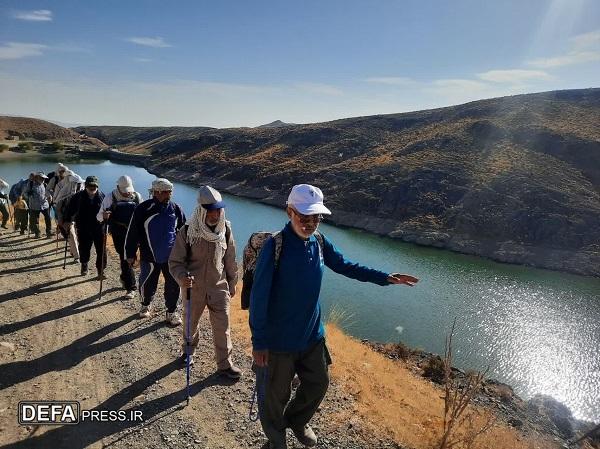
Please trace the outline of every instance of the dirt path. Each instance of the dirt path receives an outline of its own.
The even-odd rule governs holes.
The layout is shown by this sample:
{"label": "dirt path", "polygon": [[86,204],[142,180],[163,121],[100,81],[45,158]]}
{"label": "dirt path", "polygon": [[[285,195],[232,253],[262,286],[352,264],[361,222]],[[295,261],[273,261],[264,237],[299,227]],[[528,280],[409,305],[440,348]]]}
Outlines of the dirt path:
{"label": "dirt path", "polygon": [[[99,282],[91,276],[79,276],[79,267],[70,259],[63,271],[62,240],[57,254],[55,240],[35,239],[5,231],[0,236],[0,363],[0,443],[6,448],[187,448],[233,448],[262,447],[266,441],[258,423],[249,421],[247,415],[254,379],[249,367],[247,332],[241,329],[246,319],[238,315],[234,323],[234,361],[245,371],[242,380],[235,382],[216,376],[211,337],[207,318],[203,316],[201,344],[192,375],[192,399],[186,407],[185,372],[176,362],[181,342],[181,328],[170,328],[163,323],[164,311],[159,290],[154,305],[158,312],[149,319],[138,319],[139,299],[126,300],[119,285],[116,256],[112,250],[102,298],[98,298]],[[82,409],[142,411],[143,422],[85,422],[77,425],[24,427],[17,424],[17,407],[20,400],[76,400],[81,402]],[[319,447],[361,448],[369,446],[365,436],[358,436],[339,427],[334,415],[350,407],[346,398],[337,400],[335,383],[328,394],[333,400],[324,406],[314,424],[316,430],[327,431],[327,437],[320,440]],[[391,442],[375,439],[376,447],[400,447]]]}
{"label": "dirt path", "polygon": [[[57,253],[55,240],[35,239],[5,231],[0,236],[0,447],[14,449],[109,448],[187,448],[228,449],[265,447],[266,441],[258,423],[247,419],[254,381],[251,371],[250,344],[247,313],[239,309],[239,298],[232,299],[232,332],[234,347],[234,362],[244,370],[242,380],[235,382],[216,375],[210,327],[205,313],[201,323],[201,340],[192,374],[192,400],[186,406],[185,371],[177,363],[181,342],[181,328],[166,327],[160,287],[155,300],[155,314],[149,319],[138,319],[139,299],[126,300],[118,279],[118,259],[109,242],[109,264],[102,298],[98,296],[99,282],[91,276],[79,276],[80,267],[70,259],[63,270],[62,239]],[[402,448],[428,449],[436,446],[440,433],[443,405],[439,388],[333,327],[328,327],[328,345],[333,355],[332,380],[327,396],[311,423],[319,438],[318,448],[363,449]],[[85,410],[142,412],[142,421],[82,422],[77,425],[49,426],[20,426],[17,420],[18,402],[25,400],[77,400]],[[556,442],[546,435],[522,434],[500,420],[491,432],[473,448],[522,449],[556,448]],[[288,432],[289,448],[302,448]]]}

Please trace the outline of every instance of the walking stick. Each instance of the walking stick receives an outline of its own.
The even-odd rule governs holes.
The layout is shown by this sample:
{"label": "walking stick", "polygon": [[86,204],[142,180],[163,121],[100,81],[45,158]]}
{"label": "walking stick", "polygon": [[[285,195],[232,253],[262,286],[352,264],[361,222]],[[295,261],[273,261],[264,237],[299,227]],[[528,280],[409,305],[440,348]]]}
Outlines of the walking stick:
{"label": "walking stick", "polygon": [[[186,291],[187,297],[187,315],[186,319],[187,323],[186,342],[186,381],[187,401],[187,405],[189,405],[190,399],[190,363],[191,337],[190,333],[191,327],[191,287],[188,287]],[[188,281],[191,276],[190,272],[187,272],[186,274]]]}
{"label": "walking stick", "polygon": [[100,300],[102,296],[103,283],[104,275],[104,269],[106,254],[107,237],[108,231],[108,224],[106,223],[105,222],[104,226],[102,251],[101,258],[100,281],[100,286],[99,297],[98,299]]}
{"label": "walking stick", "polygon": [[66,237],[65,238],[65,244],[64,255],[63,266],[63,270],[67,269],[66,268],[66,261],[67,257],[68,243],[70,232],[70,227]]}

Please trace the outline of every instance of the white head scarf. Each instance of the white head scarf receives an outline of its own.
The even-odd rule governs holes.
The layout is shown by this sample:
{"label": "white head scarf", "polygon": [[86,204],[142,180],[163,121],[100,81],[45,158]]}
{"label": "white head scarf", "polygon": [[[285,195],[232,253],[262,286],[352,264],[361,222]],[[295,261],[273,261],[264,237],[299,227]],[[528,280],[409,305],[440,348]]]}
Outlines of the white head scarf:
{"label": "white head scarf", "polygon": [[200,205],[200,198],[198,198],[198,203],[193,213],[188,225],[187,240],[191,246],[203,239],[207,241],[216,243],[216,247],[213,261],[219,273],[222,273],[223,265],[223,257],[227,248],[226,235],[226,229],[225,210],[221,209],[219,220],[215,228],[214,232],[209,228],[205,221],[206,220],[207,210]]}

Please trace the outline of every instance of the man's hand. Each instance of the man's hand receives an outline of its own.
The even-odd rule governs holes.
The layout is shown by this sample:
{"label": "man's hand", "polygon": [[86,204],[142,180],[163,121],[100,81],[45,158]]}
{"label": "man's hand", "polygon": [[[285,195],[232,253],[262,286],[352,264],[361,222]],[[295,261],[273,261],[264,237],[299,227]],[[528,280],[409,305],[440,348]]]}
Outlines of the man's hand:
{"label": "man's hand", "polygon": [[253,350],[252,355],[253,355],[253,359],[255,364],[260,367],[264,367],[268,365],[268,356],[269,354],[268,350],[264,350],[256,351],[258,350]]}
{"label": "man's hand", "polygon": [[388,274],[388,282],[391,284],[402,284],[410,286],[414,286],[419,280],[419,279],[413,276],[405,274],[396,273]]}
{"label": "man's hand", "polygon": [[182,288],[192,288],[194,281],[194,276],[189,275],[191,276],[188,277],[187,275],[186,277],[182,278],[181,283]]}
{"label": "man's hand", "polygon": [[103,214],[103,218],[105,221],[109,219],[111,215],[111,212],[109,211],[104,211]]}

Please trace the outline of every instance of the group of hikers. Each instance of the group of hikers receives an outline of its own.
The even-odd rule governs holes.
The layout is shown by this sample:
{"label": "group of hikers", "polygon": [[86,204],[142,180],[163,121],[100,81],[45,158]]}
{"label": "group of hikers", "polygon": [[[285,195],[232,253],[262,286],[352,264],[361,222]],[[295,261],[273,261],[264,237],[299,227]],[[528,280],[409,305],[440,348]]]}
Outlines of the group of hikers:
{"label": "group of hikers", "polygon": [[[39,238],[38,216],[41,211],[46,219],[46,235],[51,236],[48,202],[54,205],[59,231],[70,242],[72,255],[81,262],[81,275],[87,275],[91,246],[95,246],[97,275],[102,276],[106,263],[104,237],[109,229],[120,260],[121,281],[127,297],[133,298],[137,289],[141,298],[140,318],[150,317],[160,273],[164,276],[165,321],[174,327],[183,323],[177,312],[179,297],[183,296],[183,315],[187,322],[183,329],[182,353],[179,362],[190,370],[199,341],[199,321],[204,309],[208,309],[218,373],[233,379],[239,379],[243,372],[233,364],[230,325],[230,302],[236,291],[238,272],[234,234],[231,224],[225,217],[225,203],[220,193],[210,186],[200,186],[194,212],[188,221],[180,205],[172,201],[173,184],[165,178],[154,179],[151,189],[152,197],[144,202],[128,176],[121,176],[110,194],[100,192],[98,177],[88,176],[85,181],[59,163],[57,182],[44,186],[44,173],[33,174],[12,202],[16,212],[18,201],[27,201],[32,232]],[[331,359],[326,344],[319,299],[324,267],[350,278],[383,286],[393,284],[414,285],[419,280],[411,275],[384,272],[349,261],[318,228],[324,216],[332,213],[324,204],[322,191],[313,185],[299,184],[292,188],[286,203],[288,222],[280,232],[253,234],[244,250],[243,296],[248,307],[253,350],[252,355],[258,395],[258,415],[271,449],[286,449],[286,429],[290,428],[299,442],[307,446],[316,446],[317,438],[309,423],[328,390]],[[140,270],[137,285],[133,268],[139,254]],[[291,384],[296,375],[299,383],[293,398]],[[23,235],[26,224],[15,225]]]}

